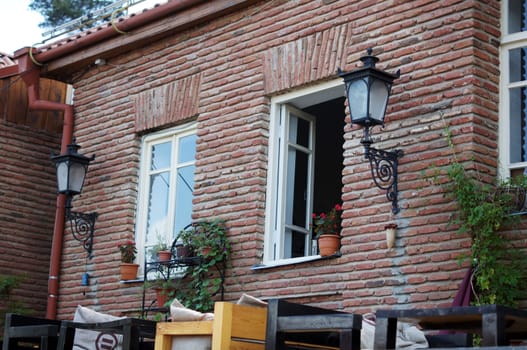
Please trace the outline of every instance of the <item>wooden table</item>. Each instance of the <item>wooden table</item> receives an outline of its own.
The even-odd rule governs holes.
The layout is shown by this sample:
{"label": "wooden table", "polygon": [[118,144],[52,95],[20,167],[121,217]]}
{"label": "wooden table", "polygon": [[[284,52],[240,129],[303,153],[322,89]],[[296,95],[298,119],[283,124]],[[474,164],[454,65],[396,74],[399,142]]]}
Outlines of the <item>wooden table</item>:
{"label": "wooden table", "polygon": [[381,310],[376,311],[376,325],[374,343],[374,349],[395,349],[397,325],[398,321],[418,324],[423,331],[432,330],[446,330],[477,334],[482,335],[481,346],[506,346],[511,339],[527,339],[527,311],[496,305],[486,305],[484,306],[471,306],[421,309]]}
{"label": "wooden table", "polygon": [[42,350],[55,349],[59,333],[60,321],[26,316],[9,313],[5,317],[3,344],[2,350],[19,349],[18,343],[22,343],[36,347]]}
{"label": "wooden table", "polygon": [[266,335],[266,350],[280,350],[294,348],[356,350],[360,350],[360,335],[362,324],[362,315],[323,309],[312,306],[294,303],[279,299],[272,299],[268,301]]}

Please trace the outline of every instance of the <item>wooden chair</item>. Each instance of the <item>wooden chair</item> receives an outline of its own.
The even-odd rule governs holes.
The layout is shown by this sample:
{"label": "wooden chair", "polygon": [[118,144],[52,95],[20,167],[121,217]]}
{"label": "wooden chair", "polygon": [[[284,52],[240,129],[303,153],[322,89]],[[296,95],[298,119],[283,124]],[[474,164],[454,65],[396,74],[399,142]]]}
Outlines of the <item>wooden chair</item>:
{"label": "wooden chair", "polygon": [[263,350],[264,348],[266,325],[266,318],[267,312],[266,308],[241,305],[225,302],[216,302],[214,309],[214,321],[166,322],[159,322],[157,326],[155,342],[155,350],[170,350],[173,344],[186,337],[193,336],[211,336],[212,350]]}
{"label": "wooden chair", "polygon": [[335,349],[356,350],[360,349],[360,334],[362,326],[362,315],[346,313],[293,303],[278,299],[273,299],[268,302],[267,324],[266,333],[266,350],[305,349]]}
{"label": "wooden chair", "polygon": [[42,350],[55,349],[57,342],[59,331],[60,321],[31,317],[8,313],[5,319],[3,342],[2,349],[7,350],[32,349],[38,349]]}

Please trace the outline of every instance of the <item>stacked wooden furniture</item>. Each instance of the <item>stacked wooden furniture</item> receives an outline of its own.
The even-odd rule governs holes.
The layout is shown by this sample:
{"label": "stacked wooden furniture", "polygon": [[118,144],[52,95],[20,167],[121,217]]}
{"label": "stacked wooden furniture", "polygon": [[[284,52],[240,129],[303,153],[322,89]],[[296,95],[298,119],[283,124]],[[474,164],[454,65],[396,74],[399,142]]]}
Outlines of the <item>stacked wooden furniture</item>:
{"label": "stacked wooden furniture", "polygon": [[157,324],[155,350],[170,350],[186,337],[207,335],[211,337],[211,350],[265,350],[300,349],[343,349],[350,350],[360,349],[360,334],[362,323],[362,315],[352,314],[292,303],[277,299],[269,301],[268,308],[240,305],[224,302],[216,302],[214,312],[214,321],[172,322],[161,322]]}
{"label": "stacked wooden furniture", "polygon": [[214,309],[214,321],[165,322],[158,322],[155,341],[155,350],[168,350],[172,349],[172,345],[182,338],[190,336],[198,336],[207,335],[212,337],[212,346],[211,350],[263,350],[265,340],[267,309],[259,307],[240,305],[224,302],[216,302]]}

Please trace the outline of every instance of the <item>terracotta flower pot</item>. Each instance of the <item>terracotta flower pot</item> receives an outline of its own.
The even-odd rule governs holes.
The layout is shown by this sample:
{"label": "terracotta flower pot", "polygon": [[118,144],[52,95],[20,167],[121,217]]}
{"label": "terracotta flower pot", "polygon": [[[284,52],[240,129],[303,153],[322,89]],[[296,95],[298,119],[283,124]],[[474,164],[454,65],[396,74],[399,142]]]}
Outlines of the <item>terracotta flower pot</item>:
{"label": "terracotta flower pot", "polygon": [[158,306],[158,307],[163,308],[166,303],[169,297],[169,290],[165,288],[155,288],[156,298],[156,302]]}
{"label": "terracotta flower pot", "polygon": [[121,280],[133,280],[137,278],[137,274],[139,266],[139,264],[131,263],[121,263],[120,268],[121,276]]}
{"label": "terracotta flower pot", "polygon": [[176,254],[178,258],[182,258],[189,257],[192,255],[191,250],[189,247],[182,244],[177,244],[176,247]]}
{"label": "terracotta flower pot", "polygon": [[318,239],[319,252],[321,256],[330,256],[338,252],[340,247],[340,236],[336,234],[322,234]]}
{"label": "terracotta flower pot", "polygon": [[212,251],[212,247],[207,246],[205,247],[201,247],[199,250],[199,255],[203,257],[207,257],[211,252]]}
{"label": "terracotta flower pot", "polygon": [[172,258],[172,252],[170,251],[158,251],[157,256],[158,254],[158,260],[160,263],[164,263],[169,262]]}

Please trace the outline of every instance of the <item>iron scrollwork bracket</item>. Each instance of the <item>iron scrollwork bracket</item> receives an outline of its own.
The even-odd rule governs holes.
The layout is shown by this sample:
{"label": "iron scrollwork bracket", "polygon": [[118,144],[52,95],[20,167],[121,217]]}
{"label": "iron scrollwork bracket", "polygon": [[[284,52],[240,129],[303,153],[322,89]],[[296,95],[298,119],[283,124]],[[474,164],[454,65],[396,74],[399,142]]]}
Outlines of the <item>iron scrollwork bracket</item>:
{"label": "iron scrollwork bracket", "polygon": [[371,173],[373,179],[377,187],[383,190],[386,190],[386,198],[392,202],[392,212],[396,215],[400,210],[398,206],[398,190],[397,186],[398,180],[398,160],[404,155],[403,151],[398,149],[391,151],[380,150],[372,147],[368,142],[363,142],[365,149],[365,158],[369,160]]}
{"label": "iron scrollwork bracket", "polygon": [[70,221],[70,225],[73,236],[76,240],[82,243],[83,247],[86,251],[88,253],[88,257],[91,258],[92,254],[94,231],[95,222],[99,214],[95,212],[91,213],[79,213],[81,212],[68,211],[66,219]]}

